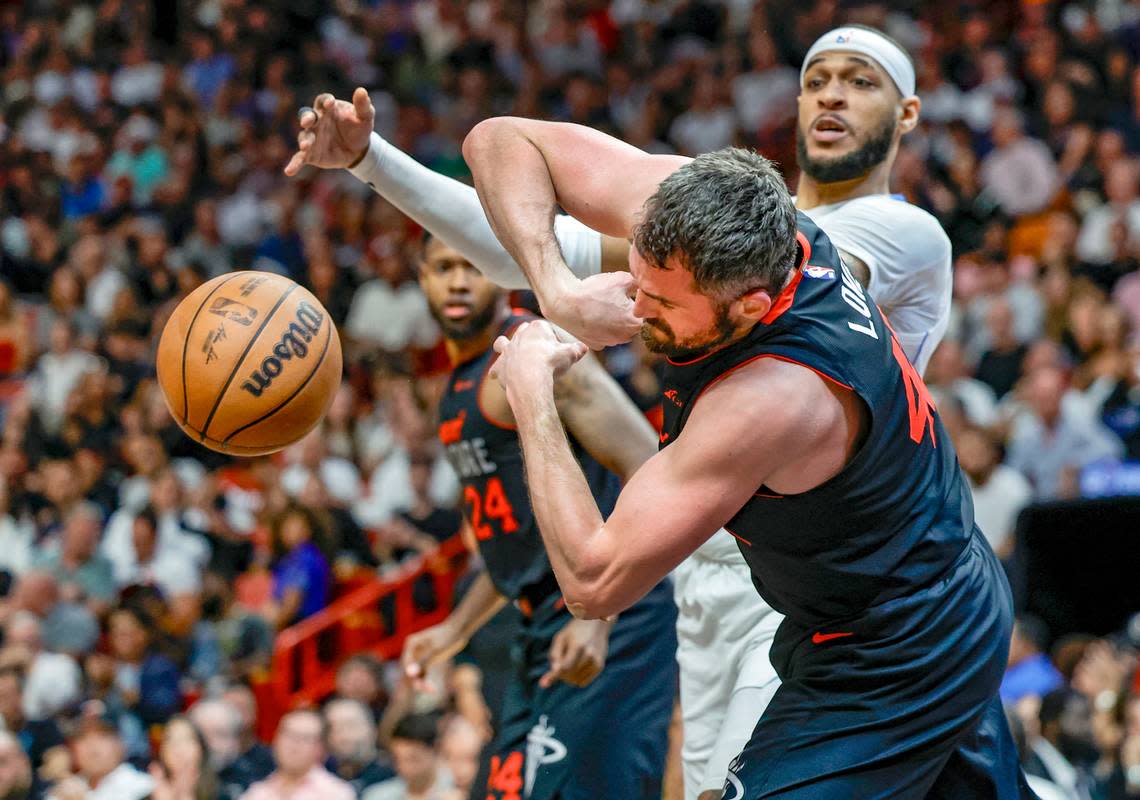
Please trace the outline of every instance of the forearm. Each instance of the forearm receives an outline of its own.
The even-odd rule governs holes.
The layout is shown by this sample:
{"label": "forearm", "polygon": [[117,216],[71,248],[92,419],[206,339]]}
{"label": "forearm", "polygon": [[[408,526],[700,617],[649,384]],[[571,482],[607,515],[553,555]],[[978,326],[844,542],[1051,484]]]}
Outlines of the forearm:
{"label": "forearm", "polygon": [[604,522],[588,484],[572,452],[554,400],[552,384],[531,386],[517,393],[508,388],[508,394],[523,446],[531,503],[553,568],[570,611],[580,616],[583,611],[579,598],[589,593],[592,582],[600,578],[607,558],[599,552],[604,544]]}
{"label": "forearm", "polygon": [[[499,285],[508,288],[528,288],[527,278],[512,255],[503,247],[489,223],[475,188],[432,171],[373,132],[368,149],[359,163],[348,171],[446,244],[461,253],[485,275]],[[602,235],[570,217],[560,215],[554,222],[555,237],[565,262],[576,276],[585,277],[599,273],[602,261]]]}
{"label": "forearm", "polygon": [[485,571],[476,578],[462,600],[448,618],[448,624],[453,627],[457,635],[466,641],[499,611],[508,600],[496,589]]}
{"label": "forearm", "polygon": [[554,179],[542,152],[515,119],[484,120],[464,141],[464,155],[471,167],[478,196],[494,234],[522,269],[542,304],[555,295],[573,279],[562,259],[553,227],[557,199]]}

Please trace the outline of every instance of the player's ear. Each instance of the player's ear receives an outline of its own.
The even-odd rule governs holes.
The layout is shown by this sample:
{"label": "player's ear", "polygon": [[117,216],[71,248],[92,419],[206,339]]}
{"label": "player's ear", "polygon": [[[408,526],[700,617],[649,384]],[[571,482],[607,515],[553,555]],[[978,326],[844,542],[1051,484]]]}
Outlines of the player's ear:
{"label": "player's ear", "polygon": [[744,293],[739,299],[741,313],[746,317],[757,320],[762,319],[772,307],[772,295],[765,289],[759,288]]}
{"label": "player's ear", "polygon": [[921,105],[921,101],[919,97],[913,95],[902,100],[900,104],[900,110],[898,126],[901,134],[905,134],[911,132],[917,125],[919,118]]}

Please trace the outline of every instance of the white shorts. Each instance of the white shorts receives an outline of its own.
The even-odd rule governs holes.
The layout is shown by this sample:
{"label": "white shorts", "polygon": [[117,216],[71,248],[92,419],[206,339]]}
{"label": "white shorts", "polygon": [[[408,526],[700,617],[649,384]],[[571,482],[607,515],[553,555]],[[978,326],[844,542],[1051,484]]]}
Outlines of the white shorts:
{"label": "white shorts", "polygon": [[702,791],[723,789],[729,761],[740,753],[780,682],[768,657],[774,633],[783,618],[761,599],[752,583],[751,572],[731,535],[721,530],[673,571],[675,593],[678,610],[677,632],[683,736],[682,757],[686,800],[696,800]]}

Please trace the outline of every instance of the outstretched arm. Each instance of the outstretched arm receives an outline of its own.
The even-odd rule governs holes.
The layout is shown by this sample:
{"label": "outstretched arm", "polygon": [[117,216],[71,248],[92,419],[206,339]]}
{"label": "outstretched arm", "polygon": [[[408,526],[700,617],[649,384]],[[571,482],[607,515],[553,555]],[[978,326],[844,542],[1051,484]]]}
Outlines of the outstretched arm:
{"label": "outstretched arm", "polygon": [[614,237],[630,238],[643,205],[661,181],[689,160],[681,157],[652,155],[599,132],[579,125],[503,117],[486,120],[473,129],[464,142],[464,155],[472,169],[479,196],[495,234],[526,273],[546,315],[590,345],[610,344],[631,338],[640,326],[628,297],[629,277],[604,284],[611,293],[587,295],[566,267],[553,228],[556,204],[593,229]]}
{"label": "outstretched arm", "polygon": [[[446,244],[459,252],[495,283],[506,288],[528,288],[525,275],[492,232],[474,188],[424,166],[373,131],[375,111],[367,90],[357,87],[350,102],[335,99],[330,93],[316,97],[311,110],[301,114],[298,148],[285,168],[286,175],[295,176],[306,165],[335,169],[347,168],[350,173]],[[554,223],[560,249],[570,270],[580,279],[596,274],[611,263],[614,249],[621,246],[572,218],[561,214]]]}
{"label": "outstretched arm", "polygon": [[843,422],[843,411],[819,379],[800,367],[765,359],[713,385],[694,408],[684,431],[671,445],[649,459],[627,483],[609,520],[603,520],[571,451],[554,402],[552,375],[566,369],[566,362],[582,352],[559,342],[544,322],[519,327],[510,341],[500,337],[495,346],[502,353],[493,370],[506,387],[523,446],[531,501],[553,567],[569,609],[577,616],[591,618],[612,615],[632,605],[719,528],[725,525],[776,470],[796,463],[834,437]]}

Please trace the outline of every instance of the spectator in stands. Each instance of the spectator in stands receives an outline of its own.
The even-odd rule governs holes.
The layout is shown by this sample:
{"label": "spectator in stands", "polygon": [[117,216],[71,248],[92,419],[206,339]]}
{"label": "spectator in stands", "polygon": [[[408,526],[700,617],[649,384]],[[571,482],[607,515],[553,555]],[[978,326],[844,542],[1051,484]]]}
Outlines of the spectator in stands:
{"label": "spectator in stands", "polygon": [[961,345],[953,339],[946,339],[934,352],[925,375],[925,380],[939,404],[952,399],[960,405],[967,419],[975,425],[988,426],[995,422],[997,414],[996,399],[991,388],[972,376]]}
{"label": "spectator in stands", "polygon": [[253,776],[254,780],[262,780],[270,775],[276,767],[273,751],[267,746],[257,739],[256,730],[258,711],[257,701],[252,690],[246,684],[234,683],[224,690],[220,699],[238,711],[241,722],[239,737],[240,754],[234,768],[241,774]]}
{"label": "spectator in stands", "polygon": [[1076,255],[1084,262],[1099,265],[1107,264],[1115,258],[1116,254],[1113,244],[1112,226],[1122,224],[1125,242],[1133,242],[1140,233],[1140,199],[1138,195],[1140,176],[1137,171],[1137,164],[1133,159],[1121,158],[1108,165],[1104,177],[1105,202],[1089,210],[1084,217],[1076,245]]}
{"label": "spectator in stands", "polygon": [[62,598],[69,602],[85,602],[96,616],[106,611],[116,597],[116,587],[111,562],[97,550],[102,533],[103,521],[101,511],[93,503],[81,502],[67,514],[61,538],[54,546],[42,550],[33,560],[33,566],[54,576],[59,584]]}
{"label": "spectator in stands", "polygon": [[43,788],[35,785],[30,761],[19,740],[9,731],[0,731],[0,797],[4,800],[30,800],[42,796]]}
{"label": "spectator in stands", "polygon": [[1090,770],[1100,756],[1092,730],[1092,708],[1087,698],[1067,687],[1059,687],[1042,698],[1040,712],[1040,735],[1030,738],[1030,752],[1024,765],[1027,773],[1046,778],[1060,789],[1066,797],[1090,797],[1093,784]]}
{"label": "spectator in stands", "polygon": [[358,796],[371,786],[396,776],[392,769],[379,761],[379,753],[377,745],[378,730],[370,709],[359,701],[340,698],[333,700],[324,707],[325,728],[327,733],[328,769],[333,773],[350,784]]}
{"label": "spectator in stands", "polygon": [[1067,383],[1064,373],[1056,367],[1043,367],[1028,374],[1025,379],[1024,394],[1029,413],[1013,431],[1009,453],[1009,464],[1024,474],[1033,486],[1036,499],[1045,500],[1079,495],[1079,470],[1089,464],[1102,459],[1118,459],[1123,453],[1122,443],[1101,423],[1076,404],[1064,402]]}
{"label": "spectator in stands", "polygon": [[331,570],[327,558],[314,539],[326,535],[319,527],[315,517],[309,509],[301,506],[290,506],[275,519],[271,531],[271,546],[274,559],[273,597],[276,604],[275,617],[277,627],[281,629],[310,616],[324,608],[330,599]]}
{"label": "spectator in stands", "polygon": [[1003,108],[994,112],[992,135],[994,148],[981,164],[981,177],[984,188],[997,200],[1003,212],[1014,217],[1041,212],[1051,202],[1059,186],[1059,178],[1057,166],[1047,146],[1039,140],[1025,136],[1023,115],[1015,109]]}
{"label": "spectator in stands", "polygon": [[[69,655],[44,651],[40,620],[28,611],[21,611],[13,614],[6,623],[4,629],[4,646],[7,661],[21,664],[25,675],[22,693],[22,709],[29,720],[49,720],[57,714],[74,706],[82,699],[82,673],[76,661]],[[21,652],[13,653],[17,649]]]}
{"label": "spectator in stands", "polygon": [[122,605],[111,613],[106,627],[114,673],[112,698],[125,714],[136,718],[144,731],[151,725],[164,723],[179,710],[182,700],[180,684],[181,677],[178,667],[154,646],[156,623],[140,609],[129,605]]}
{"label": "spectator in stands", "polygon": [[75,764],[75,776],[59,783],[51,791],[48,797],[54,800],[142,800],[152,793],[154,786],[152,778],[136,769],[125,760],[126,750],[115,721],[94,701],[91,708],[85,709],[70,742]]}
{"label": "spectator in stands", "polygon": [[1012,705],[1027,696],[1043,697],[1063,684],[1063,679],[1044,651],[1048,642],[1048,631],[1041,619],[1028,615],[1021,615],[1015,622],[1011,641],[1008,667],[1002,682],[1000,693],[1003,702]]}
{"label": "spectator in stands", "polygon": [[385,685],[383,664],[372,655],[362,653],[353,655],[344,661],[338,669],[336,675],[336,694],[338,698],[356,701],[368,708],[374,721],[378,721],[384,712],[388,699]]}
{"label": "spectator in stands", "polygon": [[2,666],[0,670],[0,716],[3,720],[4,730],[17,737],[29,757],[33,770],[38,770],[46,763],[61,754],[66,760],[65,738],[57,722],[52,718],[33,720],[26,717],[23,706],[23,693],[24,683],[21,670],[14,666]]}
{"label": "spectator in stands", "polygon": [[207,756],[207,746],[202,734],[189,719],[183,716],[174,716],[163,727],[157,761],[151,764],[149,773],[154,783],[154,800],[222,800],[222,789],[217,776],[210,765]]}
{"label": "spectator in stands", "polygon": [[1032,501],[1032,488],[1024,476],[1016,470],[1002,463],[1000,446],[991,434],[975,426],[967,426],[956,435],[955,444],[961,465],[970,483],[973,495],[976,522],[998,556],[1007,560],[1014,551],[1016,526],[1019,512]]}
{"label": "spectator in stands", "polygon": [[66,404],[69,396],[84,374],[100,368],[98,359],[90,353],[77,347],[75,342],[76,330],[71,319],[61,319],[52,324],[50,331],[50,349],[39,358],[31,379],[30,395],[39,418],[48,432],[56,433],[62,424]]}
{"label": "spectator in stands", "polygon": [[443,721],[439,745],[440,756],[454,782],[453,797],[447,800],[466,800],[472,791],[479,772],[482,751],[487,742],[485,736],[467,718],[457,714],[452,714]]}
{"label": "spectator in stands", "polygon": [[274,740],[274,753],[278,766],[276,771],[263,781],[256,783],[242,796],[242,800],[288,800],[292,798],[311,797],[323,800],[354,800],[356,794],[348,783],[333,775],[321,766],[324,755],[323,742],[323,722],[319,713],[310,709],[288,712],[280,721]]}
{"label": "spectator in stands", "polygon": [[402,800],[407,797],[419,800],[441,800],[454,785],[451,777],[435,749],[438,736],[438,718],[434,715],[412,713],[402,718],[395,726],[389,745],[397,777],[374,786],[362,795],[362,800]]}
{"label": "spectator in stands", "polygon": [[165,595],[170,597],[196,591],[200,585],[196,569],[168,537],[160,544],[158,526],[158,519],[152,506],[147,506],[134,516],[131,526],[131,549],[118,553],[119,559],[115,566],[116,581],[120,588],[135,585],[150,585],[158,587]]}
{"label": "spectator in stands", "polygon": [[202,735],[207,748],[209,768],[218,776],[218,794],[221,800],[237,800],[255,781],[267,777],[245,774],[244,765],[240,760],[241,750],[240,730],[242,725],[241,716],[235,708],[224,701],[216,699],[205,699],[193,704],[188,715],[190,720]]}
{"label": "spectator in stands", "polygon": [[423,295],[416,285],[402,255],[390,241],[376,240],[366,255],[366,263],[373,271],[375,278],[364,283],[355,294],[345,324],[345,329],[351,339],[390,352],[396,352],[411,347],[429,348],[439,339],[439,333]]}
{"label": "spectator in stands", "polygon": [[1014,328],[1014,315],[1009,303],[1004,297],[998,297],[991,302],[986,312],[986,325],[989,335],[989,348],[982,353],[976,372],[976,378],[991,388],[996,398],[1000,399],[1013,389],[1022,372],[1022,365],[1029,348],[1017,339]]}
{"label": "spectator in stands", "polygon": [[312,476],[319,478],[336,505],[343,507],[351,506],[361,497],[361,479],[358,471],[351,461],[341,457],[330,455],[322,431],[318,427],[290,451],[297,453],[297,461],[289,466],[281,476],[281,486],[294,498],[299,496]]}

